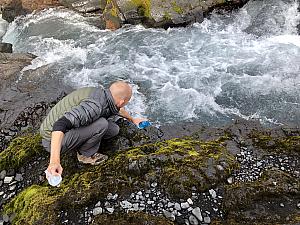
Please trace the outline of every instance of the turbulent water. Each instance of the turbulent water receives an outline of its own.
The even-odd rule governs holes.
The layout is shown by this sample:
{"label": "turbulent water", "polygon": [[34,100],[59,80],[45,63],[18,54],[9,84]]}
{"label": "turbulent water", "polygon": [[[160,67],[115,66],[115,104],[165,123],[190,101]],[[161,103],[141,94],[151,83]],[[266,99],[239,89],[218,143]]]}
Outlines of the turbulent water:
{"label": "turbulent water", "polygon": [[300,124],[300,40],[296,28],[299,18],[296,0],[265,0],[263,1],[251,1],[237,12],[220,14],[214,13],[202,23],[185,28],[159,29],[147,29],[141,26],[128,26],[114,32],[101,30],[88,23],[88,19],[73,12],[61,9],[50,9],[15,20],[10,26],[3,40],[12,43],[16,52],[30,52],[38,56],[24,71],[47,65],[46,76],[61,76],[66,83],[76,87],[101,84],[106,85],[117,79],[129,80],[134,86],[134,96],[128,108],[132,112],[145,116],[159,124],[180,121],[196,121],[204,124],[217,125],[226,123],[238,117],[255,118],[268,125],[287,124]]}

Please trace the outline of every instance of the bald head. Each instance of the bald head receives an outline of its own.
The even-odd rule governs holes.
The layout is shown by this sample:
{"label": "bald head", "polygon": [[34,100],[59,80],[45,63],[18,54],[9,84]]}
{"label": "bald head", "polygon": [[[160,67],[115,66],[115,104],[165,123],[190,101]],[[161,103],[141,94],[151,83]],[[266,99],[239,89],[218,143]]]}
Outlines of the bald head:
{"label": "bald head", "polygon": [[[132,90],[131,86],[127,83],[123,81],[116,81],[110,85],[109,89],[117,106],[120,107],[120,105],[127,104],[131,98],[132,94]],[[119,102],[121,101],[122,103]]]}

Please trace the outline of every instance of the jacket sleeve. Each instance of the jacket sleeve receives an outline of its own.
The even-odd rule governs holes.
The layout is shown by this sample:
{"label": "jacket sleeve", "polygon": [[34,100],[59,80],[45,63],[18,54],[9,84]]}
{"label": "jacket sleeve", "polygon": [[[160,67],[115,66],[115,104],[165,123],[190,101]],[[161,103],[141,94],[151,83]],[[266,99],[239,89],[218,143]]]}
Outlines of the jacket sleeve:
{"label": "jacket sleeve", "polygon": [[86,126],[90,124],[99,118],[102,114],[103,108],[101,104],[92,99],[84,99],[79,105],[74,107],[69,111],[64,114],[64,117],[70,121],[73,127],[77,128],[81,126]]}

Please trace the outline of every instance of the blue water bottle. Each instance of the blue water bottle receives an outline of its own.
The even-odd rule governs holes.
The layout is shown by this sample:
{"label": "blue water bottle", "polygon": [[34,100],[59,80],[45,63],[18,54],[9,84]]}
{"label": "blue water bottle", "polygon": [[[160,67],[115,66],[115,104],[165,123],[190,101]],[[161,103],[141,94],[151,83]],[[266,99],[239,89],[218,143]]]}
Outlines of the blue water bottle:
{"label": "blue water bottle", "polygon": [[139,129],[143,129],[151,125],[152,124],[148,121],[143,121],[139,123],[138,127]]}

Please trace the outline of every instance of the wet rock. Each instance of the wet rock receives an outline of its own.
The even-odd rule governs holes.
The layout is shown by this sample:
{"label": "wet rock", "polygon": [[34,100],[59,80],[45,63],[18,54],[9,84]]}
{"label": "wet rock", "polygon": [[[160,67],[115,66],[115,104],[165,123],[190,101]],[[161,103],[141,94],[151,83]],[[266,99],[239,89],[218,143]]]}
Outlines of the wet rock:
{"label": "wet rock", "polygon": [[8,43],[0,43],[0,52],[3,53],[12,53],[12,44]]}

